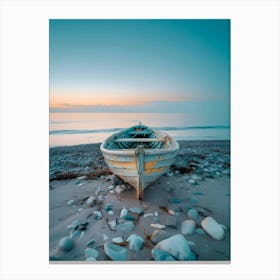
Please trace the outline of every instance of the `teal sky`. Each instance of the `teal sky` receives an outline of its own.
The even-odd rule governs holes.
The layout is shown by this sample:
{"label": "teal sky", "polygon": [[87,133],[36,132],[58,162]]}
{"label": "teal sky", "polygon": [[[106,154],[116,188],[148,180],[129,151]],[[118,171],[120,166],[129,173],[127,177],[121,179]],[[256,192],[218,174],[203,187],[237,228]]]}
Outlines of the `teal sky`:
{"label": "teal sky", "polygon": [[51,111],[141,111],[153,110],[170,112],[178,110],[182,111],[203,108],[207,108],[207,103],[215,111],[221,111],[221,117],[229,117],[230,83],[230,20],[50,20],[50,101]]}

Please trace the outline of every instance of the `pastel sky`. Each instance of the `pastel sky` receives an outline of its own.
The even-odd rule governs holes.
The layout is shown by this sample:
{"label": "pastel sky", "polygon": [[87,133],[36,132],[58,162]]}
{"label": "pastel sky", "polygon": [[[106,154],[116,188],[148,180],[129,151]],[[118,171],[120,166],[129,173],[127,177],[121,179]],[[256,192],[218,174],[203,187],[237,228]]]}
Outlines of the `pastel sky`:
{"label": "pastel sky", "polygon": [[50,108],[52,112],[79,111],[94,112],[139,111],[154,111],[173,112],[188,110],[206,109],[210,106],[215,110],[221,110],[223,114],[229,115],[230,85],[230,20],[50,20]]}

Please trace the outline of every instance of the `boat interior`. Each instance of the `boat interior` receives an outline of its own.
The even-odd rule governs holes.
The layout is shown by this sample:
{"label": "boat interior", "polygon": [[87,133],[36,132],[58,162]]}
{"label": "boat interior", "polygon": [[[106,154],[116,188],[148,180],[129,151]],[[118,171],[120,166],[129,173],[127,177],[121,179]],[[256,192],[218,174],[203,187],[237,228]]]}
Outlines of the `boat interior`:
{"label": "boat interior", "polygon": [[156,131],[144,125],[140,124],[132,127],[114,135],[105,144],[105,148],[112,150],[119,149],[135,149],[139,145],[143,145],[145,149],[168,149],[171,143],[172,139],[168,136],[164,136]]}

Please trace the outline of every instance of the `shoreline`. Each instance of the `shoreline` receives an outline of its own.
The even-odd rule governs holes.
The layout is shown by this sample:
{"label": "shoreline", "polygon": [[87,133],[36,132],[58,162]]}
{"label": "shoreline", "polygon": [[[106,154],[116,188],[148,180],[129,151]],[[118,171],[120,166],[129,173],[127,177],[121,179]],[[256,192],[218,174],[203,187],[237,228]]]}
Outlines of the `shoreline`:
{"label": "shoreline", "polygon": [[[69,146],[65,146],[53,147],[49,148],[49,169],[50,173],[49,176],[50,181],[57,180],[70,179],[85,175],[92,177],[101,176],[102,171],[103,169],[104,175],[109,172],[107,166],[104,161],[102,155],[100,151],[100,147],[101,143],[94,143],[92,144],[84,144]],[[230,140],[182,140],[178,141],[179,145],[179,152],[177,156],[187,151],[185,149],[192,149],[196,148],[201,150],[204,147],[211,147],[214,149],[222,148],[222,149],[226,146],[230,151]],[[101,170],[101,173],[95,172],[97,169]]]}
{"label": "shoreline", "polygon": [[[177,156],[168,173],[164,175],[145,190],[143,201],[136,200],[136,191],[126,183],[117,182],[107,167],[99,148],[100,143],[50,148],[50,184],[49,188],[50,226],[49,246],[51,263],[59,261],[86,261],[88,256],[88,250],[93,250],[97,254],[96,261],[106,262],[111,261],[104,249],[105,244],[113,242],[113,238],[119,237],[123,240],[121,247],[128,252],[128,261],[133,262],[154,261],[153,250],[162,239],[179,234],[187,241],[196,261],[230,261],[230,140],[192,140],[188,141],[178,141],[180,148]],[[224,237],[220,240],[216,240],[204,230],[202,225],[207,217],[211,217],[219,224],[224,226]],[[144,240],[144,246],[138,250],[130,249],[131,243],[127,240],[133,233]],[[73,246],[69,251],[62,250],[59,246],[60,240],[66,236],[72,240]],[[189,234],[183,231],[183,222],[194,219],[195,228],[193,232]],[[121,216],[122,210],[127,208],[132,228],[125,231],[119,229],[129,221]],[[131,212],[132,208],[140,208],[142,212],[138,214]],[[154,229],[153,224],[164,225],[163,229]],[[101,215],[100,219],[96,217],[97,211]],[[192,212],[196,213],[196,217],[192,217]]]}

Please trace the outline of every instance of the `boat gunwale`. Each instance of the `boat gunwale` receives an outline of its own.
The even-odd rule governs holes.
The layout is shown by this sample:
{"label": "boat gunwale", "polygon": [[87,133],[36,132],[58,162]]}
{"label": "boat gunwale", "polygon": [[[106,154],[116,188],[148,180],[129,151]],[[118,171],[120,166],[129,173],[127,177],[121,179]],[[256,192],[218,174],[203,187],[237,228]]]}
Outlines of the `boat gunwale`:
{"label": "boat gunwale", "polygon": [[[134,156],[135,154],[135,148],[133,149],[109,149],[105,148],[105,144],[111,141],[114,141],[115,137],[122,134],[127,131],[132,130],[130,129],[137,126],[132,126],[134,127],[127,128],[118,132],[113,134],[104,141],[101,144],[100,149],[102,153],[114,155],[129,156]],[[174,153],[178,151],[179,149],[179,145],[177,141],[172,137],[166,133],[155,129],[152,129],[153,132],[157,134],[162,135],[165,137],[167,136],[170,138],[170,142],[175,146],[171,148],[164,148],[148,149],[146,148],[144,149],[145,155],[152,155],[163,154]]]}

